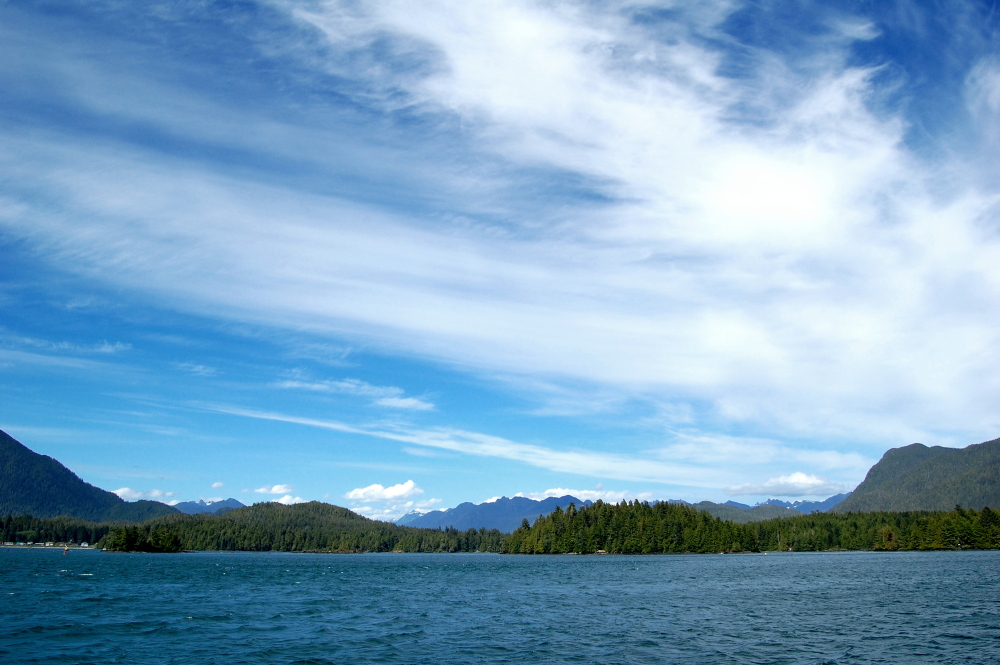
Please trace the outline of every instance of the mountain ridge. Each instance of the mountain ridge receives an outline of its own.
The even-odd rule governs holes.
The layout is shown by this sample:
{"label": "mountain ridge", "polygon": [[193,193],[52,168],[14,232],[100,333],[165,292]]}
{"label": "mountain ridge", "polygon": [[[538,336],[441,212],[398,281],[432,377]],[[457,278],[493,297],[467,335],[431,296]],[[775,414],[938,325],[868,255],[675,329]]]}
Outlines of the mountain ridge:
{"label": "mountain ridge", "polygon": [[210,501],[203,500],[180,502],[173,505],[173,508],[185,514],[216,514],[220,511],[231,510],[247,506],[235,498],[222,499],[224,500]]}
{"label": "mountain ridge", "polygon": [[821,501],[806,501],[802,500],[791,502],[787,502],[772,498],[759,505],[766,505],[779,506],[792,509],[805,514],[809,514],[815,512],[828,512],[834,507],[851,495],[851,491],[835,495]]}
{"label": "mountain ridge", "polygon": [[502,497],[494,501],[477,504],[464,502],[450,509],[433,511],[416,516],[410,513],[396,520],[395,524],[421,528],[438,528],[453,527],[460,530],[471,528],[495,529],[508,533],[521,526],[522,520],[527,519],[531,524],[540,516],[549,514],[557,507],[564,509],[572,503],[579,507],[592,505],[590,501],[583,501],[570,495],[560,497],[551,497],[541,500],[536,500],[525,497]]}
{"label": "mountain ridge", "polygon": [[176,512],[173,508],[160,502],[143,500],[128,503],[116,495],[87,483],[58,461],[48,456],[36,453],[0,429],[0,515],[31,515],[39,518],[65,516],[97,522],[128,521],[141,521]]}
{"label": "mountain ridge", "polygon": [[936,511],[951,510],[957,505],[978,510],[986,506],[1000,509],[1000,438],[961,448],[929,447],[919,443],[891,449],[870,469],[865,479],[848,498],[833,508],[831,512],[873,512]]}

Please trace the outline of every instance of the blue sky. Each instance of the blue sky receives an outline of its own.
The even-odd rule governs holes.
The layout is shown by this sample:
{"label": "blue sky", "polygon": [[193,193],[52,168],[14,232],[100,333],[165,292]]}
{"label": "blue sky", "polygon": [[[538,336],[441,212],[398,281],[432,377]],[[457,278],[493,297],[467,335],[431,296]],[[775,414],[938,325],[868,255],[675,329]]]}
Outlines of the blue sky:
{"label": "blue sky", "polygon": [[506,495],[754,501],[770,497],[822,497],[854,487],[885,450],[912,442],[960,447],[1000,436],[1000,354],[996,354],[1000,292],[1000,10],[992,2],[382,2],[3,2],[0,10],[0,428],[99,486],[128,498],[329,501],[381,518]]}

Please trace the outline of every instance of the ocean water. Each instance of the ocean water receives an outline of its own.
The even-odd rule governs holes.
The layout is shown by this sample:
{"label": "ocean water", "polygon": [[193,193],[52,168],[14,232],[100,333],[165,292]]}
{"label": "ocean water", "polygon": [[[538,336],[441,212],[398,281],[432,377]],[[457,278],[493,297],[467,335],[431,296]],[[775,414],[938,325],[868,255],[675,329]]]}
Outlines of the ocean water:
{"label": "ocean water", "polygon": [[257,553],[114,554],[91,551],[0,549],[0,663],[339,663],[691,663],[830,664],[853,663],[1000,663],[1000,552],[854,553],[646,556],[356,555]]}

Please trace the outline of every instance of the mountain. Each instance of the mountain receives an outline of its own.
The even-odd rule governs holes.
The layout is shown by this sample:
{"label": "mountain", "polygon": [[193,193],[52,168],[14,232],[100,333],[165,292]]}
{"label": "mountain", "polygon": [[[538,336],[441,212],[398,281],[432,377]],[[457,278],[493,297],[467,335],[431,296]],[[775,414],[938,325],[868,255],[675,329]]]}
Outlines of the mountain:
{"label": "mountain", "polygon": [[86,483],[55,459],[35,453],[4,432],[0,430],[0,515],[30,515],[41,518],[59,516],[69,516],[96,522],[107,521],[141,521],[176,512],[172,507],[153,501],[126,502],[116,495]]}
{"label": "mountain", "polygon": [[719,505],[729,506],[744,509],[750,509],[751,506],[734,501],[729,500]]}
{"label": "mountain", "polygon": [[551,497],[538,501],[524,497],[502,498],[492,502],[477,504],[467,502],[446,510],[429,512],[421,515],[407,514],[397,520],[395,524],[421,528],[430,528],[453,527],[460,530],[475,528],[495,529],[509,533],[519,527],[525,518],[531,524],[541,515],[549,515],[557,506],[564,509],[571,503],[579,507],[591,505],[590,501],[583,502],[574,497],[567,495],[562,497]]}
{"label": "mountain", "polygon": [[786,507],[769,505],[760,505],[750,508],[743,508],[725,504],[720,504],[708,501],[704,501],[694,504],[686,504],[695,509],[706,512],[714,517],[740,524],[755,522],[778,518],[800,516],[801,512]]}
{"label": "mountain", "polygon": [[805,514],[809,514],[817,512],[827,512],[847,498],[852,493],[848,492],[835,495],[821,501],[801,501],[787,502],[772,498],[760,505],[766,505],[779,506],[792,509]]}
{"label": "mountain", "polygon": [[177,511],[187,514],[217,513],[221,510],[230,510],[245,507],[245,504],[233,498],[216,501],[208,501],[200,500],[196,502],[192,501],[178,503],[173,506]]}
{"label": "mountain", "polygon": [[833,508],[832,512],[916,511],[921,510],[935,511],[952,510],[957,504],[967,508],[981,509],[985,506],[1000,508],[1000,438],[960,449],[927,446],[917,443],[887,451],[879,462],[870,469],[865,479],[850,496]]}

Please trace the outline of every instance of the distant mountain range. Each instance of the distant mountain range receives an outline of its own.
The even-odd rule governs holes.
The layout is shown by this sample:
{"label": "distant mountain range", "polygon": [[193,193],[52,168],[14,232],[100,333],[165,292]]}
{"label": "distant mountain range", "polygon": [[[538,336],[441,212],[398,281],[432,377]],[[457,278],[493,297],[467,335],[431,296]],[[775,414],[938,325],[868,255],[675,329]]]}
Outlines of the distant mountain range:
{"label": "distant mountain range", "polygon": [[[440,528],[452,526],[460,530],[471,528],[497,529],[508,533],[519,527],[523,518],[533,524],[539,515],[549,515],[557,506],[564,509],[572,503],[579,507],[591,505],[591,501],[582,501],[570,495],[553,497],[538,501],[523,497],[503,498],[483,504],[464,503],[451,509],[424,513],[410,513],[398,519],[395,524],[426,528]],[[734,502],[721,504],[705,501],[695,504],[679,500],[673,500],[668,502],[691,506],[721,519],[742,523],[799,515],[803,512],[782,505],[760,505],[752,507]],[[826,502],[796,502],[802,504],[821,504]],[[831,497],[827,502],[834,501],[835,497]]]}
{"label": "distant mountain range", "polygon": [[174,508],[159,502],[142,500],[134,502],[126,502],[116,495],[86,483],[59,462],[50,457],[35,453],[4,432],[0,430],[0,515],[30,515],[41,518],[60,516],[68,516],[93,521],[141,521],[177,512]]}
{"label": "distant mountain range", "polygon": [[849,497],[834,507],[832,512],[869,512],[884,511],[951,510],[957,505],[978,510],[986,506],[996,509],[1000,507],[1000,438],[960,449],[927,446],[917,443],[887,451],[879,462],[870,469],[865,479]]}
{"label": "distant mountain range", "polygon": [[[695,504],[679,501],[668,502],[689,505],[721,519],[743,523],[815,512],[946,511],[958,505],[979,510],[986,506],[1000,510],[1000,439],[957,449],[914,444],[887,451],[853,493],[839,494],[822,501],[785,502],[774,498],[753,507],[733,501],[722,504],[705,501]],[[189,514],[220,513],[245,507],[237,500],[183,502],[174,507],[155,501],[126,502],[114,494],[88,484],[56,460],[32,451],[0,430],[0,515],[31,515],[38,518],[66,516],[97,522],[120,521],[137,522],[180,512]],[[537,500],[524,497],[503,498],[483,504],[463,503],[452,509],[403,515],[395,524],[422,528],[493,529],[511,533],[526,520],[532,524],[541,515],[547,515],[557,508],[589,506],[591,502],[568,495]]]}
{"label": "distant mountain range", "polygon": [[181,502],[174,504],[173,508],[185,514],[222,514],[230,510],[245,507],[245,505],[234,498],[227,498],[229,499],[214,501],[208,501],[200,500],[196,502],[195,501]]}
{"label": "distant mountain range", "polygon": [[582,501],[574,497],[567,495],[562,497],[551,497],[539,501],[524,497],[500,498],[495,501],[479,504],[465,502],[453,508],[425,513],[408,513],[397,520],[395,524],[423,528],[441,528],[450,526],[460,530],[475,528],[495,529],[509,533],[519,527],[525,518],[531,524],[541,515],[547,515],[559,507],[564,509],[572,503],[579,507],[591,505],[591,501]]}
{"label": "distant mountain range", "polygon": [[835,506],[839,504],[852,494],[849,492],[832,496],[822,501],[801,501],[787,502],[772,498],[765,502],[764,505],[779,506],[797,511],[806,514],[817,512],[828,512]]}

